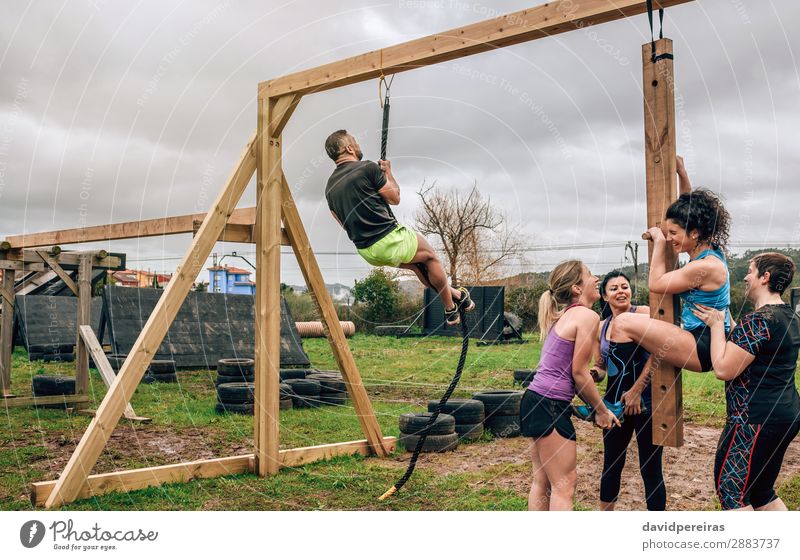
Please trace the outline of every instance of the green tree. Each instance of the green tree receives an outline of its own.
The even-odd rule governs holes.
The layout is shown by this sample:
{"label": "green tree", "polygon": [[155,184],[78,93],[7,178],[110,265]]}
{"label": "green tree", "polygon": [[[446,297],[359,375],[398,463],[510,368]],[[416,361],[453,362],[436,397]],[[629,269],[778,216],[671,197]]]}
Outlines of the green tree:
{"label": "green tree", "polygon": [[400,293],[398,283],[392,274],[381,268],[375,268],[363,281],[355,281],[353,292],[355,302],[362,303],[362,315],[367,324],[368,329],[377,324],[391,322],[395,319],[400,301]]}

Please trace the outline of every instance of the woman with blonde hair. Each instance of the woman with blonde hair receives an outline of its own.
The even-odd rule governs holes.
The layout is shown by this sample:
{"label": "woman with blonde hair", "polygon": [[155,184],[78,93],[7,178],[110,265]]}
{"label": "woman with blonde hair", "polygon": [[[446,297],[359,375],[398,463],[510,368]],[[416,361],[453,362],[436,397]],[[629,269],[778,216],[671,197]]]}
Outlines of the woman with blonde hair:
{"label": "woman with blonde hair", "polygon": [[590,308],[600,297],[597,286],[598,280],[580,260],[570,260],[558,264],[548,279],[549,289],[541,296],[539,304],[539,325],[544,343],[536,375],[523,396],[520,415],[523,435],[534,438],[532,456],[534,478],[529,495],[529,510],[571,510],[576,486],[576,433],[570,417],[572,399],[577,394],[595,410],[595,423],[605,429],[620,425],[619,420],[604,404],[589,371],[590,360],[597,341],[596,335],[600,317]]}

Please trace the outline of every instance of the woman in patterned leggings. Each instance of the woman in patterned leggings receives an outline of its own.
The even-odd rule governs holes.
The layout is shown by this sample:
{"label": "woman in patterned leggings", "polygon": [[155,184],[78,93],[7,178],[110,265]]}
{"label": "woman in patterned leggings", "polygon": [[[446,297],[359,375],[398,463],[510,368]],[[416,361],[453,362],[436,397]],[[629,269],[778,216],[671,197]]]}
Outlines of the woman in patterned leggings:
{"label": "woman in patterned leggings", "polygon": [[796,267],[791,259],[779,253],[763,253],[752,258],[745,281],[748,299],[754,304],[755,310],[745,315],[732,331],[727,342],[723,327],[723,312],[697,304],[694,313],[711,329],[711,357],[716,377],[726,381],[727,422],[719,441],[714,468],[716,491],[723,509],[787,510],[785,503],[775,494],[774,485],[781,468],[786,449],[800,430],[800,400],[795,383],[795,373],[800,345],[800,319],[791,307],[783,302],[781,296],[792,281]]}

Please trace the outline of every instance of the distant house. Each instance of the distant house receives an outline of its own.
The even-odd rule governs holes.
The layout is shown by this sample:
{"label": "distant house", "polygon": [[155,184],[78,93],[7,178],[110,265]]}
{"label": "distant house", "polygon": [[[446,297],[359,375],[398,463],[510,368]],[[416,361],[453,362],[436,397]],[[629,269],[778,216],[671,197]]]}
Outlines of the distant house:
{"label": "distant house", "polygon": [[208,291],[212,293],[244,294],[251,295],[255,295],[255,283],[250,280],[251,271],[235,267],[221,266],[217,266],[208,268],[209,274],[209,280]]}
{"label": "distant house", "polygon": [[157,287],[164,288],[171,281],[172,275],[168,274],[159,274],[148,271],[130,270],[124,270],[120,271],[115,271],[111,273],[114,283],[119,286],[137,288],[150,288],[154,287],[154,283],[157,282]]}

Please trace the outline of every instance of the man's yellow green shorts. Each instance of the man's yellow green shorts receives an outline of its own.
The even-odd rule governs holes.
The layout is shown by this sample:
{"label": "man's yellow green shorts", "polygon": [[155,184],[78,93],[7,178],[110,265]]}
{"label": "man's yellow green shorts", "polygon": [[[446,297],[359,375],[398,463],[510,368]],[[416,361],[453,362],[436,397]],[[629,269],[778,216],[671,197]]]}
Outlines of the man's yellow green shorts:
{"label": "man's yellow green shorts", "polygon": [[394,267],[411,262],[417,252],[418,241],[416,232],[402,225],[398,225],[394,230],[369,247],[362,249],[358,249],[358,253],[370,264],[374,266],[389,266]]}

